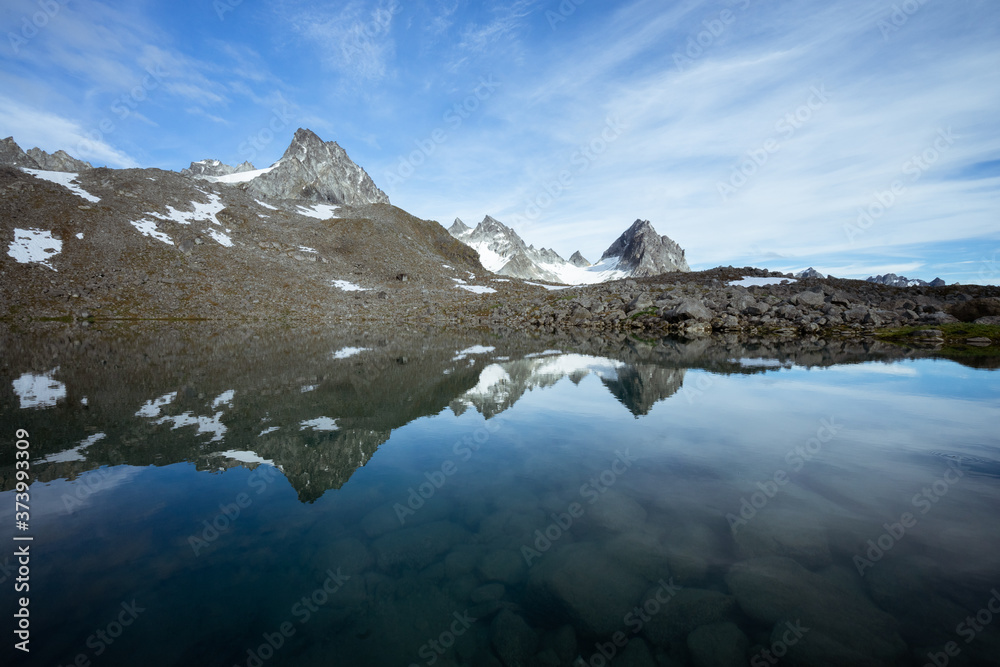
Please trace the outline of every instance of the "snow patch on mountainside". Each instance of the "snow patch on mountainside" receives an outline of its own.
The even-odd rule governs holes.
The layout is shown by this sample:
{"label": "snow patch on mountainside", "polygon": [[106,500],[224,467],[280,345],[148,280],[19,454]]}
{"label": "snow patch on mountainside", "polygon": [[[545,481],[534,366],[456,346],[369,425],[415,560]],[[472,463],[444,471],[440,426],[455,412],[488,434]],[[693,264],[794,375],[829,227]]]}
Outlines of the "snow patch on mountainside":
{"label": "snow patch on mountainside", "polygon": [[212,177],[205,179],[218,183],[234,184],[248,182],[264,174],[270,173],[275,167],[272,165],[271,167],[250,171],[235,173],[216,177]]}
{"label": "snow patch on mountainside", "polygon": [[72,182],[78,178],[78,173],[66,172],[49,171],[34,169],[24,169],[22,170],[38,178],[52,182],[65,187],[75,194],[91,202],[101,202],[99,198],[83,190],[81,186]]}
{"label": "snow patch on mountainside", "polygon": [[19,263],[38,263],[55,271],[55,267],[48,263],[50,259],[62,251],[62,241],[54,238],[51,231],[32,229],[26,229],[14,228],[14,240],[9,245],[7,254]]}

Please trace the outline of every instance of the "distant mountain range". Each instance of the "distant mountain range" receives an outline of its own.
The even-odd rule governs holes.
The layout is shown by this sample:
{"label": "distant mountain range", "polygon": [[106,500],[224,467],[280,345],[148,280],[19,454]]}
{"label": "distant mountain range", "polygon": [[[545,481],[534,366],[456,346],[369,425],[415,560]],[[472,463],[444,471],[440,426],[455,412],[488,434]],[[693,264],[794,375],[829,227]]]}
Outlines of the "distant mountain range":
{"label": "distant mountain range", "polygon": [[649,221],[637,220],[604,252],[597,264],[592,264],[577,250],[567,261],[553,250],[545,248],[538,249],[526,243],[514,230],[488,215],[473,229],[457,218],[448,231],[453,236],[478,252],[483,267],[497,274],[529,280],[541,280],[564,284],[590,284],[631,277],[644,277],[671,272],[690,272],[684,250],[668,237],[658,235]]}
{"label": "distant mountain range", "polygon": [[945,286],[946,282],[939,277],[928,283],[928,282],[918,279],[911,279],[904,276],[898,276],[892,273],[888,274],[868,277],[865,281],[879,284],[900,287],[927,287],[925,286],[936,287]]}

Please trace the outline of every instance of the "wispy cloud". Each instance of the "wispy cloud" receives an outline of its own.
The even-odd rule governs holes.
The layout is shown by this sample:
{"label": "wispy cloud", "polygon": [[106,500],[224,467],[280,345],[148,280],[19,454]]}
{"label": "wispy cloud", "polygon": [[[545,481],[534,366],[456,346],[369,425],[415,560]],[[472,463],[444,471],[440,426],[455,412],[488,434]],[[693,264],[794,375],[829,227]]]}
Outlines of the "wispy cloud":
{"label": "wispy cloud", "polygon": [[391,35],[394,18],[404,7],[398,0],[385,0],[374,6],[361,1],[350,2],[335,10],[313,4],[293,3],[283,6],[281,11],[294,30],[306,40],[326,68],[352,80],[377,81],[388,76],[395,53],[395,42]]}

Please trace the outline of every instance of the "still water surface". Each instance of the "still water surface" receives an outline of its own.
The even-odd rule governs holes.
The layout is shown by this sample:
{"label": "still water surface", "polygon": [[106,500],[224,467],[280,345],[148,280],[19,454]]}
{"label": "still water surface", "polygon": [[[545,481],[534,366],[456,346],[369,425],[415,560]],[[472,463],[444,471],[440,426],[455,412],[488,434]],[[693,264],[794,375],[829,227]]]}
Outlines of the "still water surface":
{"label": "still water surface", "polygon": [[[148,339],[105,336],[61,347],[24,349],[4,367],[4,438],[20,427],[31,433],[31,655],[3,649],[14,665],[187,665],[849,665],[1000,664],[1000,446],[1000,387],[996,372],[878,350],[770,350],[695,342],[587,344],[408,338],[398,342],[286,333],[232,342],[176,331],[157,355]],[[13,544],[13,451],[4,454],[0,537]],[[8,591],[13,581],[7,547],[0,559]]]}

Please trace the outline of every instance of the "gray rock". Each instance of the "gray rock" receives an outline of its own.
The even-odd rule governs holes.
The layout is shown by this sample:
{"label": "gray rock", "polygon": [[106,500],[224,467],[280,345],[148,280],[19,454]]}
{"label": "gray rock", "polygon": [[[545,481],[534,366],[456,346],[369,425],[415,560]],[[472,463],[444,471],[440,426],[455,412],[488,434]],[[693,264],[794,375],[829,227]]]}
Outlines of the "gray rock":
{"label": "gray rock", "polygon": [[257,195],[279,199],[300,199],[352,206],[359,206],[376,203],[389,203],[388,197],[374,183],[365,170],[352,161],[344,150],[335,142],[324,142],[310,130],[300,128],[296,132],[290,145],[271,171],[256,178],[249,183],[248,190]]}
{"label": "gray rock", "polygon": [[732,567],[726,577],[726,581],[745,613],[760,623],[773,624],[775,634],[780,636],[786,623],[800,623],[811,630],[789,651],[789,656],[795,655],[794,662],[808,667],[833,664],[901,664],[907,652],[907,645],[899,635],[896,620],[873,604],[862,591],[851,586],[851,575],[832,569],[820,574],[811,572],[790,558],[768,557],[739,562]]}
{"label": "gray rock", "polygon": [[687,645],[691,655],[692,661],[696,667],[745,667],[747,663],[747,656],[750,644],[749,640],[739,627],[730,622],[699,626],[687,636]]}
{"label": "gray rock", "polygon": [[622,534],[615,537],[605,543],[604,548],[610,558],[650,581],[669,578],[671,574],[669,563],[671,552],[665,545],[661,544],[657,537],[648,533],[636,531]]}
{"label": "gray rock", "polygon": [[479,564],[479,572],[484,580],[498,582],[509,585],[517,585],[524,581],[527,574],[527,566],[524,559],[517,552],[509,550],[501,550],[487,553]]}
{"label": "gray rock", "polygon": [[471,536],[467,530],[453,523],[446,521],[438,521],[423,525],[406,528],[386,534],[374,541],[372,547],[378,567],[383,570],[392,570],[400,567],[421,569],[428,566],[440,556],[450,550],[454,545],[468,541]]}
{"label": "gray rock", "polygon": [[640,637],[633,637],[615,658],[611,662],[612,667],[656,667],[657,664],[648,644]]}
{"label": "gray rock", "polygon": [[39,169],[41,168],[39,164],[22,150],[14,140],[13,137],[8,137],[0,141],[0,164],[24,168]]}
{"label": "gray rock", "polygon": [[591,263],[583,257],[580,251],[576,251],[570,257],[568,261],[575,266],[582,268],[586,268],[592,265]]}
{"label": "gray rock", "polygon": [[35,161],[42,170],[76,173],[91,170],[92,166],[90,163],[74,158],[62,150],[57,150],[54,154],[50,154],[36,147],[27,151],[27,155]]}
{"label": "gray rock", "polygon": [[538,636],[523,619],[509,610],[503,610],[494,618],[491,628],[491,643],[502,664],[506,667],[527,667],[530,663],[538,644]]}
{"label": "gray rock", "polygon": [[637,220],[602,254],[601,261],[617,258],[619,268],[627,271],[634,277],[644,277],[673,272],[690,272],[685,256],[685,251],[667,236],[659,236],[649,221]]}
{"label": "gray rock", "polygon": [[734,538],[740,554],[747,559],[768,556],[783,556],[792,558],[808,567],[817,568],[832,564],[832,556],[826,531],[822,526],[816,524],[810,513],[768,507],[749,520],[745,525],[737,526],[734,532]]}
{"label": "gray rock", "polygon": [[506,590],[504,584],[494,583],[482,586],[472,591],[470,595],[470,600],[474,603],[479,604],[484,602],[499,601],[504,597]]}
{"label": "gray rock", "polygon": [[685,322],[691,320],[698,322],[706,322],[711,320],[714,315],[702,302],[692,299],[688,299],[681,302],[681,304],[664,314],[664,319],[671,322]]}
{"label": "gray rock", "polygon": [[598,636],[608,636],[622,629],[624,615],[635,605],[646,586],[644,579],[620,567],[595,543],[575,543],[546,554],[541,561],[536,562],[529,575],[527,597],[530,607],[546,611],[554,621],[563,618],[585,633]]}
{"label": "gray rock", "polygon": [[[696,628],[700,626],[730,621],[736,612],[736,598],[716,591],[693,588],[682,588],[644,627],[642,631],[654,646],[668,647],[670,643],[680,640]],[[655,593],[652,589],[646,598]]]}
{"label": "gray rock", "polygon": [[219,177],[250,171],[255,171],[255,166],[248,162],[245,162],[236,167],[220,162],[222,161],[211,159],[206,159],[195,162],[192,162],[188,168],[182,169],[180,173],[186,176],[207,180],[213,180]]}
{"label": "gray rock", "polygon": [[791,298],[791,303],[798,305],[804,305],[812,307],[821,307],[825,302],[825,298],[822,292],[805,291],[796,295]]}
{"label": "gray rock", "polygon": [[627,532],[641,530],[645,523],[647,516],[646,511],[636,501],[614,489],[610,489],[599,495],[593,503],[584,505],[585,516],[582,520],[588,523],[613,532]]}
{"label": "gray rock", "polygon": [[648,293],[642,293],[630,301],[626,308],[626,312],[631,312],[645,310],[651,308],[653,305],[653,301],[651,297]]}

